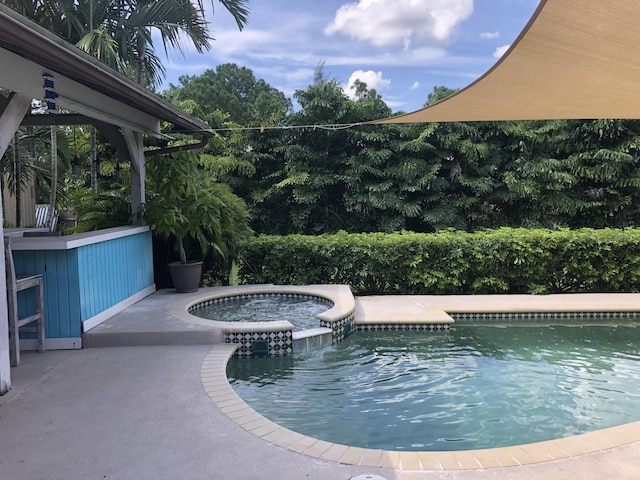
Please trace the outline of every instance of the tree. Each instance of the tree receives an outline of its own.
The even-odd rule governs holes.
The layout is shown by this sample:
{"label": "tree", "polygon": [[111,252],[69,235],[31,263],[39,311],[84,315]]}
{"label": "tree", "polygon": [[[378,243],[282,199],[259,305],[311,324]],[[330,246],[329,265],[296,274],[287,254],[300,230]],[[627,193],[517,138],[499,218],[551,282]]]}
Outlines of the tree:
{"label": "tree", "polygon": [[437,171],[426,157],[429,146],[416,140],[420,130],[414,125],[343,127],[390,116],[392,112],[375,90],[369,90],[364,82],[358,82],[360,97],[355,101],[348,98],[337,81],[325,79],[320,73],[315,76],[314,84],[295,94],[303,110],[289,116],[288,125],[301,127],[286,130],[280,144],[271,148],[272,156],[271,169],[257,174],[259,182],[252,190],[251,196],[255,230],[274,233],[321,233],[341,230],[354,231],[394,231],[408,226],[426,228],[418,217],[422,211],[423,189],[427,188]]}
{"label": "tree", "polygon": [[575,214],[568,225],[575,227],[590,226],[601,228],[606,226],[617,227],[634,226],[640,222],[640,158],[640,122],[636,120],[601,119],[595,120],[565,122],[566,127],[564,141],[560,143],[558,150],[570,173],[577,178],[572,194],[575,204]]}
{"label": "tree", "polygon": [[[0,170],[2,174],[2,190],[7,189],[11,195],[16,196],[16,208],[20,208],[19,192],[24,191],[34,180],[36,187],[36,201],[42,203],[48,203],[50,198],[52,173],[50,159],[52,140],[51,129],[43,127],[30,127],[24,128],[20,127],[16,132],[12,146],[0,160]],[[70,150],[66,135],[56,129],[56,155],[60,162],[60,169],[64,172],[69,168]],[[17,225],[24,226],[21,212],[16,212]],[[65,197],[59,185],[55,194],[59,198]]]}
{"label": "tree", "polygon": [[[470,230],[492,226],[495,213],[491,199],[493,192],[499,187],[500,157],[494,155],[485,139],[489,124],[481,122],[428,123],[419,134],[418,141],[427,144],[434,165],[438,165],[436,177],[430,182],[429,189],[425,194],[427,201],[421,215],[421,220],[435,230],[452,227],[463,230]],[[432,93],[428,95],[427,105],[440,101],[456,91],[442,87],[435,87]]]}
{"label": "tree", "polygon": [[[407,229],[422,231],[432,229],[419,218],[426,206],[427,191],[432,188],[438,169],[430,157],[430,146],[417,140],[420,130],[418,125],[378,125],[354,128],[349,133],[355,146],[354,154],[346,159],[350,167],[346,170],[344,201],[348,213],[347,230],[355,232],[369,232],[380,231],[389,232]],[[385,118],[391,116],[391,111],[374,89],[369,90],[364,82],[356,80],[357,95],[354,105],[357,117],[366,120]]]}
{"label": "tree", "polygon": [[349,167],[346,180],[345,204],[349,213],[349,232],[373,232],[377,231],[390,232],[407,229],[419,231],[428,231],[433,228],[420,218],[427,205],[430,190],[435,187],[434,182],[440,166],[431,159],[429,145],[415,140],[420,129],[415,125],[381,125],[357,128],[352,133],[364,147],[348,159]]}
{"label": "tree", "polygon": [[453,89],[443,86],[436,86],[431,93],[429,93],[427,100],[425,104],[425,107],[441,101],[457,92],[457,90]]}
{"label": "tree", "polygon": [[215,71],[210,69],[197,76],[181,76],[179,80],[181,85],[177,86],[171,85],[169,90],[163,94],[171,101],[194,100],[204,112],[212,112],[219,110],[229,115],[228,120],[243,126],[258,126],[268,124],[273,124],[274,120],[281,121],[285,115],[291,111],[292,107],[291,101],[286,98],[283,93],[272,87],[262,79],[256,79],[253,73],[250,69],[233,64],[223,64],[216,67]]}

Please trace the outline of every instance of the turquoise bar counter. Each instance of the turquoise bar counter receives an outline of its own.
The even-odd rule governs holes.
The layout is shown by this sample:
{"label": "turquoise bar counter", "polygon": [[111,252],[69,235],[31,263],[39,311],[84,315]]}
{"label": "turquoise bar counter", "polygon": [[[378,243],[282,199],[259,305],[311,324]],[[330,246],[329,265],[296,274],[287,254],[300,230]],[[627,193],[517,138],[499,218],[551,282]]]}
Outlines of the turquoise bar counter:
{"label": "turquoise bar counter", "polygon": [[[134,303],[155,291],[151,234],[148,227],[126,226],[73,235],[32,237],[22,236],[21,232],[11,233],[13,254],[17,274],[24,273],[40,273],[44,275],[46,349],[73,349],[82,347],[82,333],[94,327]],[[29,297],[29,292],[19,292],[26,294],[19,298],[19,308],[27,315],[33,307],[33,303]],[[35,348],[35,340],[21,340],[21,349]]]}

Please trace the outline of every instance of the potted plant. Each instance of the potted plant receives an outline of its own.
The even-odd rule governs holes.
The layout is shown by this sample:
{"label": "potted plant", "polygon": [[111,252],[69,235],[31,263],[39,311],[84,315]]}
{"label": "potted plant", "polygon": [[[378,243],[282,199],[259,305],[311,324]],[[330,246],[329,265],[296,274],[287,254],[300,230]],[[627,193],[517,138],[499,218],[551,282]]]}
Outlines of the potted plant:
{"label": "potted plant", "polygon": [[174,239],[179,260],[169,263],[171,277],[177,292],[190,292],[198,290],[202,273],[202,260],[187,260],[186,243],[191,242],[198,246],[203,258],[211,248],[218,257],[226,258],[233,249],[234,245],[251,232],[248,225],[248,214],[244,202],[231,192],[227,186],[216,181],[209,166],[214,158],[208,155],[202,155],[192,152],[181,152],[171,155],[153,156],[147,163],[146,170],[148,185],[147,203],[143,207],[143,215],[147,223],[155,233],[169,240]]}

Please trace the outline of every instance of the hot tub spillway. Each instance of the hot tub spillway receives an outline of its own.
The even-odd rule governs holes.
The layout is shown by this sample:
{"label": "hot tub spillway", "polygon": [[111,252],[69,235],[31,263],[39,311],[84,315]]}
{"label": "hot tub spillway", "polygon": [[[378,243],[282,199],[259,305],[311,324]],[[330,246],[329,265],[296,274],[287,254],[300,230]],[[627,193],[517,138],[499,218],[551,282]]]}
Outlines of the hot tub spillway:
{"label": "hot tub spillway", "polygon": [[316,350],[328,345],[332,345],[332,329],[330,328],[320,327],[292,333],[293,341],[293,349],[295,353],[306,352]]}

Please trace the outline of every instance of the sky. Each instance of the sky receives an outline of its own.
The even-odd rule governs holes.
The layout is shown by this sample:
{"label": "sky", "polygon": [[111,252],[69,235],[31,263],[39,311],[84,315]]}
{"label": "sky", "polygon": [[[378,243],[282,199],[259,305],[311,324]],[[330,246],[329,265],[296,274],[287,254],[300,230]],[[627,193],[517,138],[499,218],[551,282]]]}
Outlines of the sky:
{"label": "sky", "polygon": [[251,69],[256,79],[262,79],[292,99],[296,90],[303,90],[313,83],[314,71],[322,64],[325,78],[338,80],[347,95],[353,96],[352,84],[357,79],[375,89],[394,112],[410,112],[422,108],[434,87],[443,86],[454,89],[464,88],[490,69],[508,49],[524,28],[534,12],[539,0],[355,0],[351,2],[331,0],[249,0],[249,22],[241,32],[232,17],[219,1],[204,0],[211,32],[214,38],[211,50],[202,54],[186,48],[184,55],[172,53],[165,62],[167,77],[160,91],[172,84],[178,86],[181,75],[197,76],[221,64],[232,63]]}

